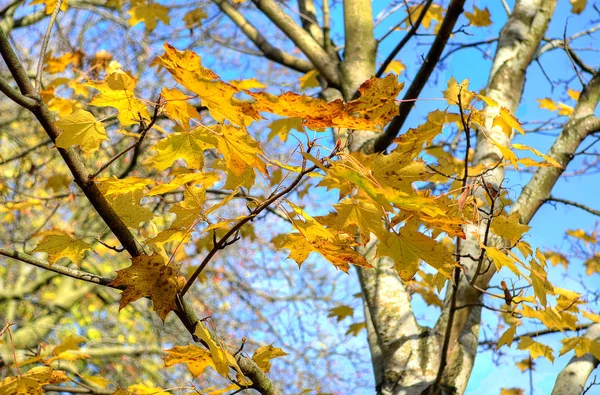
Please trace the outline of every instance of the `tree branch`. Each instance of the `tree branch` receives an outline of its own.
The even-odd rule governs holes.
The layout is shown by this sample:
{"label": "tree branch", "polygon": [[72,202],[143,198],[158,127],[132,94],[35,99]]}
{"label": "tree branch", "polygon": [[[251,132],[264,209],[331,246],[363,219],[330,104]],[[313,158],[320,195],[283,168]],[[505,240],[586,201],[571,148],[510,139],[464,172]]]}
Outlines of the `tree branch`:
{"label": "tree branch", "polygon": [[25,108],[31,110],[37,106],[37,101],[29,97],[23,95],[16,90],[6,81],[0,77],[0,91],[16,103]]}
{"label": "tree branch", "polygon": [[[524,337],[529,337],[533,338],[549,334],[562,333],[566,330],[568,331],[570,329],[566,329],[560,328],[562,329],[547,329],[533,332],[529,332],[518,335],[513,338],[513,342],[517,342]],[[493,346],[497,344],[497,341],[480,341],[478,346]],[[576,330],[578,331],[586,329],[595,324],[589,323],[587,324],[579,325]]]}
{"label": "tree branch", "polygon": [[572,201],[551,196],[546,199],[546,202],[555,202],[562,203],[566,205],[570,205],[579,208],[592,214],[598,216],[600,216],[600,210],[596,210],[577,202]]}
{"label": "tree branch", "polygon": [[310,61],[295,57],[273,46],[245,17],[225,0],[212,0],[242,31],[256,46],[266,58],[297,71],[305,73],[315,68]]}
{"label": "tree branch", "polygon": [[374,139],[366,142],[363,151],[368,152],[382,152],[391,144],[393,140],[398,134],[414,105],[414,101],[408,99],[416,99],[430,77],[444,50],[458,18],[463,11],[465,0],[452,0],[449,6],[445,17],[427,56],[424,62],[412,82],[403,99],[404,99],[399,106],[399,115],[394,117],[384,132]]}
{"label": "tree branch", "polygon": [[[82,160],[75,152],[73,148],[66,150],[58,147],[59,152],[72,174],[76,183],[82,190],[92,205],[115,236],[133,258],[144,254],[143,248],[108,202],[96,184],[89,180],[89,173]],[[54,117],[33,87],[22,65],[14,52],[4,31],[0,28],[0,53],[23,94],[30,96],[38,102],[37,106],[32,111],[50,138],[54,141],[60,135],[60,131],[54,124]],[[262,372],[255,362],[246,357],[238,356],[240,360],[240,366],[245,375],[253,381],[253,387],[263,394],[273,395],[277,394],[273,384]],[[199,320],[188,304],[180,298],[175,299],[179,310],[175,311],[184,326],[193,337],[195,327]],[[21,253],[14,254],[14,251],[5,251],[19,257]]]}
{"label": "tree branch", "polygon": [[582,92],[573,113],[548,152],[548,156],[560,163],[562,168],[553,167],[539,168],[524,188],[510,212],[520,212],[521,223],[528,223],[543,204],[550,198],[550,194],[555,184],[573,158],[581,142],[589,135],[600,130],[600,118],[594,117],[594,112],[600,100],[600,72],[598,72],[586,86]]}
{"label": "tree branch", "polygon": [[[376,75],[377,77],[381,77],[381,76],[395,57],[412,37],[415,35],[423,20],[429,8],[433,2],[433,0],[427,0],[427,1],[416,21],[412,24],[411,28],[397,45],[390,53],[384,61],[380,67]],[[411,12],[408,9],[407,12]]]}
{"label": "tree branch", "polygon": [[53,11],[50,17],[46,32],[43,38],[42,42],[42,46],[40,51],[37,69],[35,80],[35,90],[39,92],[41,85],[42,72],[44,61],[44,59],[49,42],[51,34],[51,32],[59,12],[62,5],[63,0],[57,0]]}
{"label": "tree branch", "polygon": [[331,87],[340,87],[341,81],[337,66],[337,59],[332,59],[318,42],[307,32],[301,27],[272,0],[252,0],[255,4],[275,25],[279,27],[284,34],[289,37],[310,60],[319,72],[328,82]]}
{"label": "tree branch", "polygon": [[22,158],[26,156],[30,153],[43,146],[45,146],[50,144],[53,142],[50,140],[45,140],[36,145],[29,148],[24,151],[9,158],[0,161],[0,165],[3,165],[8,163]]}
{"label": "tree branch", "polygon": [[15,259],[49,271],[76,279],[99,285],[108,286],[113,279],[103,277],[84,271],[56,264],[51,264],[48,262],[25,253],[6,248],[0,247],[0,255]]}
{"label": "tree branch", "polygon": [[[590,353],[588,353],[580,357],[573,357],[570,361],[558,376],[551,395],[577,395],[581,394],[584,388],[590,374],[598,365],[600,361]],[[588,330],[584,337],[593,341],[600,341],[600,324],[593,324]]]}

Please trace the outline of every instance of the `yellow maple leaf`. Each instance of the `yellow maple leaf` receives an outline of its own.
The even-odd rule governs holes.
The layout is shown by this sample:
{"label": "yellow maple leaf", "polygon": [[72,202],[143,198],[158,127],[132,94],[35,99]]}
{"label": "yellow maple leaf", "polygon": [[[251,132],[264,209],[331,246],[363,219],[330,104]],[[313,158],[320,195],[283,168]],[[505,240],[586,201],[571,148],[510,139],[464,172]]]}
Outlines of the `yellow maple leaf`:
{"label": "yellow maple leaf", "polygon": [[66,53],[58,57],[54,57],[50,56],[45,60],[46,64],[44,71],[53,74],[65,71],[68,65],[73,64],[77,66],[81,65],[82,60],[84,55],[81,51],[75,51]]}
{"label": "yellow maple leaf", "polygon": [[158,19],[166,25],[170,25],[170,19],[168,15],[169,7],[154,3],[139,3],[133,7],[126,13],[130,16],[129,21],[130,26],[134,26],[141,22],[145,23],[146,30],[153,31],[156,27]]}
{"label": "yellow maple leaf", "polygon": [[208,147],[203,138],[207,133],[201,128],[197,128],[188,132],[178,133],[174,133],[159,141],[151,149],[158,152],[151,160],[153,167],[160,171],[172,166],[175,161],[179,159],[184,159],[189,169],[202,169],[204,165],[204,152]]}
{"label": "yellow maple leaf", "polygon": [[188,12],[184,15],[183,20],[185,23],[187,28],[191,29],[192,28],[201,25],[202,20],[208,17],[205,11],[201,8],[197,8]]}
{"label": "yellow maple leaf", "polygon": [[[443,20],[443,13],[444,9],[439,5],[435,4],[431,4],[428,9],[423,19],[421,24],[425,29],[429,29],[433,21],[438,22],[438,26]],[[411,20],[413,24],[420,16],[424,9],[424,4],[420,4],[415,6],[409,7],[408,11],[410,18],[405,18],[404,22],[407,28],[411,28]]]}
{"label": "yellow maple leaf", "polygon": [[173,191],[186,184],[196,185],[200,184],[207,188],[212,186],[221,179],[215,172],[206,172],[198,172],[179,174],[173,179],[167,183],[161,184],[153,188],[148,192],[147,196],[153,196]]}
{"label": "yellow maple leaf", "polygon": [[469,21],[471,25],[479,27],[483,27],[488,26],[492,24],[490,17],[490,13],[487,7],[480,9],[476,6],[474,6],[473,12],[465,12],[464,15]]}
{"label": "yellow maple leaf", "polygon": [[254,89],[263,89],[267,88],[267,86],[259,81],[255,78],[250,78],[252,79],[238,80],[233,80],[229,82],[232,85],[241,90]]}
{"label": "yellow maple leaf", "polygon": [[263,372],[268,373],[270,372],[271,364],[270,360],[274,358],[281,357],[288,355],[282,349],[277,347],[273,347],[273,345],[260,346],[253,355],[252,358]]}
{"label": "yellow maple leaf", "polygon": [[566,270],[568,266],[568,259],[563,254],[553,251],[546,251],[544,254],[547,260],[551,262],[553,266],[556,266],[561,263]]}
{"label": "yellow maple leaf", "polygon": [[558,107],[554,101],[550,98],[545,97],[547,98],[540,99],[536,99],[539,104],[539,108],[546,109],[550,111],[557,111]]}
{"label": "yellow maple leaf", "polygon": [[56,370],[50,367],[44,366],[39,366],[33,368],[21,375],[14,377],[8,377],[0,382],[0,394],[5,395],[41,395],[44,391],[42,387],[47,384],[57,384],[62,382],[69,381],[64,371]]}
{"label": "yellow maple leaf", "polygon": [[567,93],[568,96],[572,99],[576,101],[578,101],[580,96],[580,92],[578,91],[576,91],[570,88],[568,88]]}
{"label": "yellow maple leaf", "polygon": [[127,387],[130,394],[137,395],[169,395],[171,392],[166,391],[159,387],[150,386],[143,384],[134,384]]}
{"label": "yellow maple leaf", "polygon": [[490,247],[482,246],[485,250],[487,255],[494,263],[498,271],[500,271],[502,267],[506,267],[518,276],[521,276],[521,273],[517,267],[514,260],[498,249],[494,247]]}
{"label": "yellow maple leaf", "polygon": [[268,126],[271,130],[267,138],[268,141],[271,141],[277,135],[283,142],[287,141],[288,136],[290,132],[294,129],[298,131],[303,131],[303,120],[298,117],[279,119],[272,122]]}
{"label": "yellow maple leaf", "polygon": [[383,211],[371,203],[362,201],[358,201],[351,199],[345,199],[340,203],[333,206],[337,212],[335,219],[335,227],[341,230],[352,224],[358,226],[363,244],[365,244],[369,241],[371,232],[377,235],[382,235],[386,233],[383,224]]}
{"label": "yellow maple leaf", "polygon": [[500,151],[504,159],[507,160],[518,170],[518,159],[514,152],[508,147],[499,143],[498,143],[494,140],[490,138],[489,139]]}
{"label": "yellow maple leaf", "polygon": [[354,311],[355,310],[351,307],[346,305],[342,305],[337,307],[329,309],[328,312],[328,318],[336,318],[338,323],[344,319],[344,318],[349,317],[353,317]]}
{"label": "yellow maple leaf", "polygon": [[338,268],[347,273],[349,268],[350,263],[358,266],[371,267],[371,266],[362,255],[356,252],[352,247],[356,245],[354,241],[354,237],[344,232],[335,232],[326,228],[300,208],[290,203],[292,209],[305,220],[290,219],[299,233],[294,233],[282,234],[276,237],[272,240],[278,250],[285,248],[290,250],[290,254],[288,257],[296,261],[299,266],[307,259],[311,252],[318,252]]}
{"label": "yellow maple leaf", "polygon": [[516,244],[525,232],[529,231],[531,227],[520,223],[520,216],[517,211],[509,216],[504,215],[500,215],[494,218],[491,225],[491,229],[496,235],[500,236],[508,241],[510,245]]}
{"label": "yellow maple leaf", "polygon": [[169,211],[170,212],[176,214],[176,218],[171,225],[169,229],[177,229],[191,226],[199,217],[204,215],[204,211],[202,206],[206,199],[206,193],[203,187],[186,187],[183,201],[174,205]]}
{"label": "yellow maple leaf", "polygon": [[507,108],[501,107],[498,115],[494,118],[493,123],[493,127],[497,126],[501,127],[504,132],[507,136],[511,136],[513,132],[513,129],[524,135],[525,133],[520,122],[517,119]]}
{"label": "yellow maple leaf", "polygon": [[172,262],[166,263],[163,257],[157,254],[150,255],[150,256],[144,254],[133,258],[131,266],[117,271],[117,276],[110,284],[110,286],[119,287],[126,287],[122,293],[119,306],[119,310],[143,297],[148,297],[152,300],[154,310],[164,323],[168,313],[177,308],[175,301],[176,295],[182,285],[178,273],[181,265]]}
{"label": "yellow maple leaf", "polygon": [[55,263],[60,259],[64,257],[69,259],[78,266],[80,266],[85,252],[86,250],[90,250],[93,248],[88,244],[81,240],[75,239],[65,233],[61,234],[48,235],[40,242],[32,252],[44,252],[48,253],[48,260],[51,265]]}
{"label": "yellow maple leaf", "polygon": [[589,277],[590,276],[594,273],[600,273],[600,254],[596,254],[591,258],[587,259],[584,264],[586,268],[586,273]]}
{"label": "yellow maple leaf", "polygon": [[574,230],[567,230],[566,233],[568,235],[578,239],[586,243],[587,244],[593,244],[597,243],[597,239],[595,234],[590,234],[586,233],[583,229],[578,229]]}
{"label": "yellow maple leaf", "polygon": [[[535,362],[530,358],[526,358],[514,364],[523,372],[524,372],[528,370],[534,370]],[[522,391],[521,394],[522,395]]]}
{"label": "yellow maple leaf", "polygon": [[230,125],[222,125],[211,128],[202,138],[207,143],[215,147],[223,156],[226,163],[227,171],[239,177],[245,174],[248,169],[254,172],[254,169],[258,170],[264,174],[267,174],[266,165],[260,156],[265,156],[260,148],[259,144],[252,138],[246,130]]}
{"label": "yellow maple leaf", "polygon": [[60,118],[55,124],[62,132],[56,140],[56,146],[62,148],[66,149],[73,145],[80,145],[85,154],[88,156],[93,152],[98,150],[102,141],[108,140],[104,126],[101,122],[97,121],[93,115],[87,111],[79,109],[66,116]]}
{"label": "yellow maple leaf", "polygon": [[200,115],[195,108],[186,101],[190,98],[182,92],[176,89],[177,88],[169,89],[163,87],[161,94],[165,101],[164,111],[166,115],[182,127],[186,131],[190,129],[189,121],[192,118],[200,119]]}
{"label": "yellow maple leaf", "polygon": [[538,342],[534,341],[531,337],[527,336],[522,336],[518,346],[518,350],[529,350],[532,360],[542,356],[549,360],[550,362],[554,362],[554,357],[552,349],[548,346]]}
{"label": "yellow maple leaf", "polygon": [[214,340],[212,335],[202,322],[197,322],[194,334],[208,345],[210,355],[216,371],[227,379],[229,371],[229,364],[232,359],[235,364],[235,359],[219,344]]}
{"label": "yellow maple leaf", "polygon": [[164,351],[168,354],[163,359],[166,368],[178,364],[186,363],[189,371],[194,378],[202,374],[207,367],[211,367],[216,370],[213,360],[209,351],[205,349],[192,344],[185,346],[175,346],[174,348]]}
{"label": "yellow maple leaf", "polygon": [[403,73],[402,72],[406,70],[406,66],[400,61],[396,60],[394,60],[389,63],[384,72],[385,73],[394,73],[399,76]]}
{"label": "yellow maple leaf", "polygon": [[125,126],[138,123],[141,118],[148,121],[150,117],[147,107],[141,100],[135,97],[136,80],[123,71],[118,70],[108,75],[103,81],[92,81],[85,84],[101,92],[91,100],[90,105],[102,107],[115,107],[118,111],[118,118],[122,125]]}
{"label": "yellow maple leaf", "polygon": [[524,395],[524,390],[520,388],[515,388],[501,388],[500,393],[500,395]]}
{"label": "yellow maple leaf", "polygon": [[87,359],[91,358],[90,354],[80,353],[82,352],[65,351],[53,357],[44,360],[45,363],[50,364],[56,361],[73,361]]}
{"label": "yellow maple leaf", "polygon": [[57,346],[51,351],[55,354],[59,354],[71,350],[79,350],[79,344],[87,341],[85,337],[77,336],[70,335],[65,337],[62,341],[60,345]]}
{"label": "yellow maple leaf", "polygon": [[120,179],[115,176],[111,177],[94,178],[94,181],[101,185],[101,189],[106,197],[113,197],[119,195],[144,189],[148,185],[155,183],[155,181],[151,179],[132,176]]}
{"label": "yellow maple leaf", "polygon": [[497,349],[506,344],[510,347],[513,341],[516,334],[516,330],[517,326],[515,323],[515,325],[511,325],[500,337],[497,343],[496,348]]}
{"label": "yellow maple leaf", "polygon": [[[430,142],[438,135],[442,132],[444,123],[446,122],[446,111],[435,110],[427,115],[427,121],[416,128],[409,129],[408,131],[394,140],[394,142],[399,146],[392,152],[396,151],[401,155],[396,155],[396,157],[404,156],[413,159],[420,155],[424,144]],[[406,160],[402,162],[406,164]]]}
{"label": "yellow maple leaf", "polygon": [[560,115],[567,116],[571,116],[574,110],[574,108],[561,102],[558,102],[558,114]]}
{"label": "yellow maple leaf", "polygon": [[347,103],[345,111],[350,115],[360,114],[365,120],[369,120],[375,122],[376,126],[383,128],[393,117],[398,115],[399,109],[395,99],[403,88],[404,83],[399,83],[396,76],[389,75],[383,78],[371,78],[363,83],[358,89],[360,93],[360,97]]}
{"label": "yellow maple leaf", "polygon": [[117,214],[128,227],[139,229],[140,223],[149,221],[154,216],[151,210],[140,205],[140,201],[143,196],[143,190],[138,189],[134,191],[121,194],[116,196],[111,199],[109,197],[109,202]]}
{"label": "yellow maple leaf", "polygon": [[469,80],[467,79],[463,80],[459,85],[453,76],[452,78],[448,81],[448,85],[447,89],[443,92],[444,96],[447,100],[450,105],[459,105],[459,93],[460,95],[460,101],[464,111],[469,108],[471,102],[476,96],[474,93],[468,90]]}
{"label": "yellow maple leaf", "polygon": [[596,359],[600,359],[600,341],[595,340],[583,337],[574,337],[572,338],[567,338],[560,340],[563,345],[559,353],[560,357],[561,356],[570,351],[574,349],[575,353],[575,356],[579,358],[588,353],[592,354]]}
{"label": "yellow maple leaf", "polygon": [[[530,279],[532,286],[534,290],[534,294],[538,299],[543,307],[547,307],[547,294],[554,294],[554,289],[552,285],[547,278],[547,274],[545,270],[545,261],[543,261],[541,266],[535,259],[531,259],[529,263],[530,269]],[[543,256],[538,248],[536,255],[543,257]]]}
{"label": "yellow maple leaf", "polygon": [[434,268],[441,274],[447,278],[451,278],[451,274],[456,262],[447,248],[435,240],[419,232],[412,226],[405,226],[400,229],[399,233],[390,233],[386,239],[378,243],[377,248],[377,257],[387,256],[393,259],[394,263],[393,268],[395,269],[402,280],[407,281],[411,280],[417,272],[420,260],[424,261]]}
{"label": "yellow maple leaf", "polygon": [[299,78],[299,84],[301,89],[304,90],[312,88],[320,87],[319,81],[318,81],[317,77],[319,74],[317,70],[313,69]]}
{"label": "yellow maple leaf", "polygon": [[[58,4],[58,0],[32,0],[30,4],[33,5],[45,5],[45,11],[47,15],[53,14],[52,13]],[[68,0],[63,0],[63,1],[59,10],[63,12],[67,10],[68,6]]]}
{"label": "yellow maple leaf", "polygon": [[536,149],[531,147],[516,143],[512,145],[513,150],[514,149],[521,150],[527,150],[541,157],[552,166],[555,167],[560,168],[564,168],[561,164],[551,157],[542,153]]}
{"label": "yellow maple leaf", "polygon": [[157,64],[167,69],[175,79],[178,82],[201,98],[202,102],[208,109],[212,117],[219,123],[223,123],[226,119],[239,126],[247,126],[255,120],[261,118],[249,103],[242,102],[233,97],[242,90],[232,85],[219,80],[219,76],[202,66],[200,57],[192,51],[179,51],[165,42],[165,53],[154,60],[153,64]]}
{"label": "yellow maple leaf", "polygon": [[359,323],[354,323],[349,326],[349,328],[345,334],[346,335],[358,336],[358,335],[362,329],[366,329],[366,322],[361,322]]}
{"label": "yellow maple leaf", "polygon": [[596,323],[600,323],[600,315],[592,313],[585,311],[582,312],[584,317]]}
{"label": "yellow maple leaf", "polygon": [[300,95],[290,92],[277,96],[262,92],[258,93],[248,92],[257,101],[252,105],[258,112],[268,112],[282,116],[303,118],[305,126],[317,130],[322,130],[327,127],[343,127],[362,130],[381,130],[398,112],[398,107],[395,100],[403,86],[394,75],[389,75],[382,79],[373,77],[363,83],[359,89],[361,96],[357,99],[344,104],[341,100],[329,102],[304,95]]}

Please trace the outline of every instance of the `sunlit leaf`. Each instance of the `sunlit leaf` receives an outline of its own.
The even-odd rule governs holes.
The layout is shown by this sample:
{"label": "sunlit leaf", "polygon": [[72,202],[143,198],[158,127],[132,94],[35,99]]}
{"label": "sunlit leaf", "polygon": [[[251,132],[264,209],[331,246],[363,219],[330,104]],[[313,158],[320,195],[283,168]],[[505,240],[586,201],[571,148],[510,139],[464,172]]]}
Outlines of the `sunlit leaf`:
{"label": "sunlit leaf", "polygon": [[126,287],[121,295],[119,306],[120,310],[139,299],[144,297],[148,297],[152,300],[154,310],[164,323],[167,314],[177,308],[175,301],[176,295],[180,288],[183,286],[182,281],[183,278],[178,276],[179,269],[181,265],[170,262],[166,262],[162,256],[156,254],[150,255],[143,254],[132,258],[132,262],[131,266],[117,271],[117,277],[112,281],[110,285],[116,287]]}

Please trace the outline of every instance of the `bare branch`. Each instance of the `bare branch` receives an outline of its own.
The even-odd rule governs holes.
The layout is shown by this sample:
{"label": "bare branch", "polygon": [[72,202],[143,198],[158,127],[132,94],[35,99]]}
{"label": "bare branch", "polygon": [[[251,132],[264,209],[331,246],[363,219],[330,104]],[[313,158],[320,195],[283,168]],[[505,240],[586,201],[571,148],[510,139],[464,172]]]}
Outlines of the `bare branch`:
{"label": "bare branch", "polygon": [[427,0],[419,16],[415,22],[411,24],[411,28],[402,39],[398,44],[390,53],[384,61],[377,72],[376,76],[379,77],[384,73],[388,66],[395,57],[411,38],[415,35],[423,20],[429,8],[433,2],[433,0]]}
{"label": "bare branch", "polygon": [[56,264],[51,264],[48,262],[37,258],[31,255],[11,249],[0,247],[0,255],[6,256],[43,269],[76,279],[100,285],[108,286],[112,279],[106,278],[87,272],[76,269],[70,268]]}
{"label": "bare branch", "polygon": [[4,93],[8,97],[15,102],[21,106],[27,109],[34,109],[37,105],[37,101],[29,97],[23,95],[13,88],[10,84],[0,77],[0,91]]}
{"label": "bare branch", "polygon": [[314,68],[313,64],[309,61],[291,55],[272,45],[245,17],[225,0],[213,0],[214,3],[224,12],[261,51],[266,58],[290,68],[300,72],[306,73]]}
{"label": "bare branch", "polygon": [[555,184],[573,158],[581,142],[589,135],[600,130],[600,118],[594,117],[594,111],[600,99],[600,71],[592,79],[583,90],[571,117],[564,127],[547,154],[552,158],[557,161],[563,166],[562,168],[552,167],[538,169],[532,178],[524,188],[521,194],[513,206],[510,212],[520,212],[522,223],[528,223],[543,204],[548,199]]}
{"label": "bare branch", "polygon": [[556,202],[561,203],[579,208],[592,214],[598,216],[600,216],[600,210],[593,209],[580,203],[560,198],[556,198],[556,197],[551,196],[546,199],[546,202]]}
{"label": "bare branch", "polygon": [[280,28],[282,32],[288,36],[309,59],[319,72],[328,82],[331,87],[339,87],[341,83],[341,79],[337,67],[337,59],[332,59],[318,42],[306,31],[301,27],[272,0],[252,0],[256,5],[274,24]]}
{"label": "bare branch", "polygon": [[[533,338],[550,334],[559,333],[564,333],[564,331],[569,329],[544,329],[546,330],[541,330],[533,332],[528,332],[518,335],[513,338],[513,342],[519,341],[522,337],[529,337]],[[495,346],[497,343],[497,341],[489,341],[480,341],[478,346]],[[577,327],[577,331],[586,329],[592,326],[593,322],[588,324],[584,324]]]}
{"label": "bare branch", "polygon": [[39,92],[41,85],[42,71],[43,67],[44,59],[50,38],[52,29],[56,20],[58,14],[62,5],[63,0],[57,0],[55,7],[51,15],[47,28],[45,35],[42,41],[42,46],[40,51],[37,69],[35,80],[35,90]]}
{"label": "bare branch", "polygon": [[45,140],[36,145],[29,148],[24,151],[9,158],[0,161],[0,165],[3,165],[8,163],[22,158],[26,156],[37,149],[41,147],[46,146],[52,143],[52,141],[50,140]]}
{"label": "bare branch", "polygon": [[390,145],[399,132],[414,105],[414,101],[408,101],[408,99],[417,99],[421,91],[430,77],[444,50],[458,18],[463,11],[465,0],[452,0],[449,6],[443,22],[424,62],[411,84],[404,97],[404,101],[399,105],[399,115],[392,120],[384,132],[375,139],[366,142],[363,151],[370,152],[382,152]]}

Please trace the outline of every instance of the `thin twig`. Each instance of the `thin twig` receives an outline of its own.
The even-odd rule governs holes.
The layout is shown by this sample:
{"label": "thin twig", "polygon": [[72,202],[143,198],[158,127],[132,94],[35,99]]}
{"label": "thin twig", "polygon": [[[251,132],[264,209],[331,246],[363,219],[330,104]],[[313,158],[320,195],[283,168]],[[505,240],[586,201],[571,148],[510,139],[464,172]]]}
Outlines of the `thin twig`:
{"label": "thin twig", "polygon": [[[442,54],[458,18],[463,11],[465,0],[452,0],[448,7],[447,12],[434,41],[423,63],[412,82],[403,99],[417,99],[430,77]],[[399,109],[399,115],[393,118],[386,128],[385,131],[372,141],[367,142],[365,147],[361,147],[367,152],[383,152],[392,142],[399,132],[415,103],[407,101],[400,104]]]}
{"label": "thin twig", "polygon": [[[255,218],[258,214],[267,208],[277,200],[290,192],[295,188],[305,175],[310,173],[320,167],[317,164],[305,169],[306,161],[304,157],[302,166],[304,170],[300,172],[294,181],[290,185],[279,192],[270,196],[260,204],[248,215],[236,223],[212,248],[188,280],[178,295],[182,298],[216,253],[227,245],[229,238],[239,231],[240,228],[248,222]],[[334,148],[330,154],[326,159],[332,159],[337,153],[337,149]]]}
{"label": "thin twig", "polygon": [[571,55],[571,51],[570,51],[568,42],[567,37],[568,21],[570,17],[568,17],[566,22],[563,34],[563,44],[565,49],[574,69],[579,80],[582,86],[583,87],[587,86],[586,85],[581,76],[573,58]]}
{"label": "thin twig", "polygon": [[570,205],[576,207],[594,215],[599,216],[600,216],[600,210],[593,209],[580,203],[564,199],[558,198],[551,196],[545,200],[547,201],[545,202],[555,202],[562,203],[566,205]]}
{"label": "thin twig", "polygon": [[160,95],[155,104],[154,114],[147,126],[144,123],[142,119],[141,124],[141,129],[140,136],[136,142],[123,150],[110,159],[109,161],[99,168],[96,172],[89,176],[89,180],[93,180],[102,172],[106,169],[113,163],[122,156],[131,150],[139,146],[142,142],[144,138],[147,133],[153,126],[157,119],[160,108],[161,97]]}
{"label": "thin twig", "polygon": [[44,61],[45,56],[49,41],[52,29],[63,2],[63,0],[57,0],[55,8],[51,15],[45,35],[43,39],[42,46],[40,53],[40,57],[38,63],[35,81],[35,90],[39,92],[41,86],[42,72]]}
{"label": "thin twig", "polygon": [[[447,362],[449,344],[451,340],[453,323],[457,305],[457,299],[461,276],[461,271],[459,267],[455,267],[453,273],[454,283],[448,283],[448,288],[452,287],[452,294],[450,302],[449,310],[441,352],[439,368],[434,382],[431,387],[435,392],[439,388]],[[466,139],[466,146],[464,160],[464,171],[461,188],[461,193],[467,186],[468,176],[469,151],[471,146],[470,135],[470,127],[464,115],[464,110],[462,100],[462,86],[459,90],[457,99],[462,123]],[[456,236],[456,252],[460,255],[461,245],[461,238]],[[461,259],[459,256],[458,264],[460,265]]]}
{"label": "thin twig", "polygon": [[[14,345],[14,343],[11,330],[10,328],[10,324],[6,327],[6,331],[8,332],[10,340],[13,356],[14,364],[19,375],[20,376],[22,376],[17,359],[16,351]],[[8,322],[6,323],[9,324]]]}
{"label": "thin twig", "polygon": [[43,146],[48,145],[52,143],[52,140],[48,139],[36,145],[31,147],[20,153],[15,155],[15,156],[0,161],[0,165],[3,165],[16,160],[20,159],[35,150]]}
{"label": "thin twig", "polygon": [[[380,77],[385,71],[394,58],[406,44],[416,33],[422,22],[429,8],[433,2],[433,0],[427,0],[426,4],[425,4],[423,9],[418,18],[409,31],[402,39],[392,51],[384,61],[377,72],[376,77]],[[408,13],[410,18],[410,12],[407,10]]]}
{"label": "thin twig", "polygon": [[[532,337],[532,338],[541,336],[551,334],[567,331],[580,330],[587,329],[595,323],[589,323],[587,324],[578,325],[576,329],[563,328],[557,329],[546,329],[544,330],[525,333],[515,336],[513,341],[515,342],[519,340],[524,337]],[[481,341],[477,344],[480,346],[492,346],[497,344],[497,341],[491,341],[485,340],[487,341]]]}

